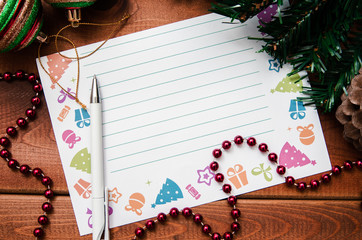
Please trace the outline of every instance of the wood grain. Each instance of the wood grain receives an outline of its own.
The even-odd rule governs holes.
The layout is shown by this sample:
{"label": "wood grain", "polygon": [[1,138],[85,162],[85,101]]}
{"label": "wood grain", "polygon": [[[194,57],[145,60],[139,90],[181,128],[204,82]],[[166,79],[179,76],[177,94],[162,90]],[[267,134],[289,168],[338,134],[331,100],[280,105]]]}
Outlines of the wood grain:
{"label": "wood grain", "polygon": [[[237,207],[241,210],[242,214],[240,219],[241,231],[236,235],[236,239],[357,239],[361,239],[362,235],[361,201],[353,201],[335,200],[331,201],[321,200],[270,200],[238,199]],[[38,196],[26,195],[0,194],[0,230],[2,235],[7,232],[7,239],[33,239],[31,232],[33,228],[37,227],[36,219],[41,213],[40,205],[45,198]],[[46,227],[46,239],[91,239],[91,235],[80,237],[79,236],[69,197],[59,196],[53,201],[54,211],[49,215],[51,224]],[[210,239],[201,232],[201,227],[191,220],[180,215],[175,219],[168,218],[165,224],[157,223],[155,231],[147,232],[145,239],[163,240],[168,239]],[[210,225],[216,231],[222,234],[230,229],[231,217],[229,213],[231,209],[225,200],[193,208],[193,212],[203,214],[204,222]],[[111,239],[132,239],[135,228],[143,226],[144,222],[136,223],[111,229]]]}
{"label": "wood grain", "polygon": [[[300,192],[282,185],[276,186],[242,195],[237,205],[243,213],[241,220],[242,229],[236,239],[361,239],[361,172],[358,168],[333,179],[331,183],[321,186],[319,191]],[[51,224],[46,227],[46,239],[90,239],[89,236],[79,237],[79,235],[68,192],[46,104],[43,97],[43,104],[37,112],[37,118],[29,124],[28,128],[19,132],[19,136],[14,140],[10,150],[15,158],[22,164],[29,164],[32,168],[39,167],[54,180],[53,188],[57,195],[54,202],[54,211],[50,216]],[[24,176],[8,168],[5,161],[1,161],[0,168],[1,173],[0,184],[0,239],[32,239],[32,229],[38,226],[36,219],[41,213],[40,206],[45,199],[42,195],[45,189],[38,180],[31,176]],[[119,36],[182,20],[206,14],[210,6],[211,0],[130,0],[128,5],[140,8],[115,36]],[[29,101],[33,94],[27,82],[15,81],[11,83],[0,82],[0,129],[5,132],[6,127],[14,125],[17,118],[24,115],[25,108],[30,107]],[[332,114],[320,114],[321,122],[332,164],[342,165],[345,160],[357,160],[362,155],[343,139],[342,134],[343,129]],[[159,225],[156,232],[147,234],[147,239],[208,239],[194,223],[180,216],[177,221],[173,219],[163,226]],[[36,72],[37,43],[20,52],[0,54],[0,73],[22,69],[28,72]],[[197,207],[193,210],[205,215],[205,222],[211,224],[215,231],[222,233],[229,228],[230,218],[230,209],[224,200]],[[93,28],[82,27],[75,29],[67,30],[64,34],[74,40],[77,46],[101,41],[113,28]],[[63,9],[54,9],[43,2],[45,23],[42,31],[52,35],[67,23]],[[84,9],[82,17],[85,22],[110,22],[119,19],[123,12],[116,10],[106,13],[93,9]],[[131,239],[135,227],[144,225],[144,221],[112,229],[113,239]],[[56,52],[54,44],[42,48],[42,55]],[[71,48],[68,44],[60,43],[60,50]],[[312,179],[321,177],[317,175],[302,179],[308,182]]]}

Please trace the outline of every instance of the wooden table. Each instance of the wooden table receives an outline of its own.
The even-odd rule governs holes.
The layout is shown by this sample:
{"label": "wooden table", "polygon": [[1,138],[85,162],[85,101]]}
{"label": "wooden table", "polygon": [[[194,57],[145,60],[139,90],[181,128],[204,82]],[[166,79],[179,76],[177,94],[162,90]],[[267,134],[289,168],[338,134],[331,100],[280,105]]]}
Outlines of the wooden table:
{"label": "wooden table", "polygon": [[[324,238],[341,239],[362,239],[361,188],[361,171],[355,168],[351,171],[333,178],[329,184],[321,186],[318,191],[306,191],[302,193],[293,188],[288,188],[284,184],[239,196],[237,207],[243,212],[240,221],[242,230],[236,235],[236,239],[320,239]],[[10,149],[14,157],[22,164],[28,164],[31,168],[39,167],[54,181],[53,187],[56,195],[53,201],[54,210],[49,216],[50,224],[45,227],[46,239],[91,239],[91,235],[80,237],[79,235],[52,128],[47,108],[42,97],[43,104],[37,112],[37,119],[31,122],[26,130],[21,130]],[[0,166],[1,175],[0,182],[0,239],[34,239],[32,232],[38,226],[37,217],[42,214],[41,205],[45,200],[43,194],[45,187],[32,176],[24,176],[16,170],[11,170],[3,160]],[[204,0],[191,1],[181,0],[138,0],[139,10],[117,34],[119,36],[209,13],[210,1]],[[14,125],[17,118],[24,115],[25,105],[29,107],[29,100],[33,94],[26,82],[15,81],[11,84],[0,82],[0,128],[3,134],[8,126]],[[334,114],[320,114],[323,129],[332,164],[342,165],[345,160],[355,160],[362,155],[342,138],[343,127],[335,120]],[[179,216],[177,220],[172,219],[163,225],[157,225],[156,231],[147,233],[147,239],[209,239],[192,220]],[[212,226],[214,230],[222,234],[230,229],[230,208],[225,200],[195,207],[193,211],[202,214],[206,222]],[[0,54],[0,73],[22,69],[28,72],[37,72],[35,61],[38,43],[34,44],[21,52]],[[77,46],[103,40],[105,35],[113,28],[82,28],[64,33],[76,42]],[[45,20],[43,31],[52,34],[67,23],[63,9],[54,9],[43,3]],[[114,21],[120,17],[115,13],[103,12],[88,9],[82,11],[84,21]],[[145,221],[111,229],[112,239],[131,239],[137,226],[143,226]],[[43,55],[55,52],[54,45],[43,48]],[[320,175],[304,179],[308,182],[314,178],[319,179]],[[61,49],[68,49],[70,45],[60,44]]]}

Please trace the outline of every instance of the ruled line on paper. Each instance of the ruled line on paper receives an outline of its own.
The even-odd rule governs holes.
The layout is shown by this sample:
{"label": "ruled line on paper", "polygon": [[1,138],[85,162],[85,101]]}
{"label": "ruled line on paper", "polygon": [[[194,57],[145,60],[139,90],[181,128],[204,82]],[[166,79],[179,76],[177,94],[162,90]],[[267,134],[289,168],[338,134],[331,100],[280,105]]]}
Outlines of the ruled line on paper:
{"label": "ruled line on paper", "polygon": [[171,108],[187,104],[214,97],[226,94],[237,91],[242,90],[249,88],[256,87],[254,86],[262,85],[262,83],[257,83],[247,86],[246,86],[239,88],[233,89],[228,91],[215,94],[213,94],[203,97],[187,101],[172,105],[153,110],[140,113],[130,116],[114,120],[102,123],[104,124],[102,125],[112,123],[132,118],[155,112],[160,111]]}
{"label": "ruled line on paper", "polygon": [[219,133],[234,129],[252,125],[255,124],[271,120],[271,118],[267,118],[245,124],[239,125],[234,127],[221,130],[198,136],[193,137],[188,139],[186,139],[176,142],[171,143],[164,145],[151,148],[140,151],[133,153],[121,156],[119,156],[115,158],[108,159],[107,161],[111,161],[118,160],[124,158],[142,153],[147,152],[158,149],[174,145],[197,139],[200,138],[205,137]]}
{"label": "ruled line on paper", "polygon": [[[143,53],[146,51],[153,50],[164,47],[179,43],[183,43],[187,41],[192,40],[203,37],[208,36],[215,34],[242,27],[247,25],[240,25],[232,28],[224,29],[217,31],[189,38],[167,43],[167,44],[160,45],[153,47],[136,51],[106,59],[89,63],[90,64],[86,64],[83,66],[87,67],[98,64],[117,59],[139,53]],[[224,44],[247,38],[247,36],[243,36],[245,37],[241,37],[227,41],[226,41],[211,45],[196,49],[191,50],[177,54],[166,56],[169,57],[177,56],[179,55],[195,51]]]}
{"label": "ruled line on paper", "polygon": [[[119,134],[134,130],[141,128],[150,126],[169,121],[175,120],[180,118],[189,116],[200,113],[228,106],[246,101],[255,99],[266,96],[265,95],[266,94],[260,95],[244,99],[243,99],[233,102],[209,108],[194,112],[193,112],[170,118],[161,120],[159,121],[150,123],[132,128],[129,128],[121,131],[115,132],[105,135],[103,135],[103,138],[118,134]],[[115,120],[114,122],[117,121],[121,121],[119,120]]]}
{"label": "ruled line on paper", "polygon": [[[128,81],[142,77],[148,76],[159,73],[172,70],[183,67],[191,65],[198,63],[205,62],[211,60],[212,60],[239,53],[248,51],[253,49],[253,47],[249,47],[251,48],[248,48],[236,51],[229,53],[224,54],[205,59],[199,60],[200,61],[191,62],[166,69],[164,69],[143,75],[131,78],[124,80],[119,81],[107,84],[100,86],[100,88],[102,88],[117,84],[119,83]],[[126,69],[124,68],[121,68],[117,69],[113,69],[109,71],[97,73],[97,76],[99,76],[116,72]],[[93,75],[90,75],[85,78],[93,78]]]}
{"label": "ruled line on paper", "polygon": [[[233,67],[244,64],[249,63],[256,61],[256,59],[251,59],[253,60],[244,61],[236,64],[230,65],[224,67],[218,68],[203,72],[183,77],[172,80],[166,81],[156,84],[136,89],[119,93],[102,98],[102,100],[103,100],[131,93],[138,91],[147,89],[153,87],[161,86],[162,85],[171,83],[190,78],[217,71],[222,70],[224,70],[228,68]],[[259,71],[255,71],[250,73],[244,74],[230,78],[225,79],[214,82],[215,83],[217,83],[225,81],[232,80],[232,79],[247,76],[256,73],[260,72]],[[115,107],[113,108],[109,108],[105,110],[103,110],[103,112],[111,110],[118,108],[119,107]],[[207,84],[203,85],[207,87]],[[214,83],[210,83],[209,85],[213,84]]]}
{"label": "ruled line on paper", "polygon": [[156,134],[130,141],[121,143],[114,145],[109,146],[104,148],[105,149],[109,149],[132,143],[134,142],[138,142],[144,140],[152,138],[157,137],[168,134],[184,130],[196,127],[207,124],[234,117],[249,113],[262,110],[268,108],[268,106],[264,106],[262,107],[253,109],[230,115],[215,119],[203,122],[188,126],[176,129],[169,131]]}
{"label": "ruled line on paper", "polygon": [[[150,35],[143,37],[138,38],[128,41],[107,46],[104,46],[97,51],[100,51],[104,50],[106,49],[123,45],[129,43],[142,40],[149,39],[153,37],[159,36],[170,33],[178,31],[183,30],[190,28],[217,21],[224,19],[227,19],[227,17],[220,17],[222,18],[218,18],[206,21],[199,23],[197,23],[182,27],[178,28],[177,28],[163,32]],[[87,51],[82,54],[88,54],[92,52],[93,51]],[[248,24],[242,24],[246,26]]]}
{"label": "ruled line on paper", "polygon": [[[200,148],[199,148],[189,151],[188,151],[173,155],[158,159],[135,165],[124,168],[119,169],[111,171],[110,172],[110,173],[114,173],[137,167],[138,167],[154,163],[170,159],[195,152],[213,148],[221,145],[219,144],[216,144],[208,146]],[[258,136],[269,133],[275,131],[274,129],[270,129],[270,130],[258,133],[253,134],[249,136],[245,136],[245,138],[247,138],[251,136]]]}

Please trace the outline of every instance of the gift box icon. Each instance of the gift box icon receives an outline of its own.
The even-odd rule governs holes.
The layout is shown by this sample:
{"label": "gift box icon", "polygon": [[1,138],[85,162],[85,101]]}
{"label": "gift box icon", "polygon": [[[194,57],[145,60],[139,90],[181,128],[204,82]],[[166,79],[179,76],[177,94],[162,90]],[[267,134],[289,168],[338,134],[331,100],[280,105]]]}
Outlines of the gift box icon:
{"label": "gift box icon", "polygon": [[228,169],[227,172],[228,178],[230,181],[235,187],[237,189],[241,188],[244,184],[244,186],[248,184],[248,182],[246,173],[245,169],[243,172],[243,166],[239,164],[236,164],[235,166]]}
{"label": "gift box icon", "polygon": [[75,120],[77,127],[81,128],[90,126],[90,116],[86,109],[82,108],[80,109],[76,109],[75,112]]}
{"label": "gift box icon", "polygon": [[88,182],[82,179],[79,179],[77,183],[74,186],[75,190],[78,192],[79,196],[81,196],[86,199],[90,198],[91,194],[91,184]]}
{"label": "gift box icon", "polygon": [[290,111],[290,116],[293,120],[302,119],[306,116],[306,112],[305,114],[306,109],[302,101],[298,101],[298,100],[291,99],[290,104],[289,113]]}

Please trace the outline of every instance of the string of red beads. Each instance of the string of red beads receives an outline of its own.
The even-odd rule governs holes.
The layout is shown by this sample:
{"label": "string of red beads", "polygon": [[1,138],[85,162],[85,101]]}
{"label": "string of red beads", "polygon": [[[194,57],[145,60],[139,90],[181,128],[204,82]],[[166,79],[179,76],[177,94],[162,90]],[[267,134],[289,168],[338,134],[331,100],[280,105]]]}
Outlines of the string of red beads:
{"label": "string of red beads", "polygon": [[4,135],[0,139],[0,157],[4,159],[7,163],[9,168],[16,170],[25,175],[31,174],[35,177],[40,180],[43,185],[46,186],[46,190],[44,192],[44,196],[46,197],[47,201],[43,203],[41,209],[43,210],[43,214],[39,216],[37,221],[41,226],[36,228],[33,231],[33,235],[37,238],[41,238],[44,234],[44,226],[49,223],[49,219],[47,214],[52,211],[53,207],[50,201],[53,197],[54,193],[51,188],[52,182],[51,178],[45,175],[40,168],[35,168],[31,169],[27,164],[20,165],[18,161],[12,158],[12,154],[8,149],[11,145],[11,140],[9,139],[16,137],[18,133],[18,129],[24,129],[27,125],[29,121],[35,119],[36,115],[36,108],[41,105],[41,101],[39,95],[42,91],[42,86],[37,76],[33,73],[28,74],[20,70],[13,74],[9,72],[0,75],[0,81],[10,82],[13,80],[23,80],[27,81],[32,84],[33,91],[35,92],[35,96],[31,98],[31,104],[32,106],[25,111],[25,117],[21,117],[16,120],[16,125],[8,127]]}
{"label": "string of red beads", "polygon": [[[184,208],[182,211],[182,215],[187,218],[193,215],[193,220],[196,224],[200,224],[202,228],[202,232],[210,236],[212,240],[231,240],[236,233],[240,230],[240,224],[238,223],[238,219],[241,215],[240,210],[236,208],[237,198],[231,195],[227,200],[230,206],[232,206],[231,215],[235,221],[231,223],[231,232],[226,232],[222,235],[216,231],[212,233],[212,229],[210,225],[204,223],[202,215],[193,213],[190,208]],[[344,162],[343,166],[333,166],[331,172],[326,174],[323,174],[320,180],[311,180],[310,184],[303,182],[296,183],[294,178],[290,176],[285,177],[285,183],[289,186],[295,186],[300,190],[304,190],[308,188],[317,189],[321,183],[329,183],[332,175],[339,175],[342,171],[342,169],[351,170],[355,166],[360,169],[362,169],[362,161],[360,160],[353,162],[348,160]],[[144,236],[146,230],[150,230],[154,229],[156,223],[159,222],[164,223],[167,219],[167,215],[164,213],[159,213],[156,220],[148,220],[143,227],[136,227],[134,239],[141,238]],[[226,139],[221,145],[222,149],[214,149],[212,152],[213,157],[215,158],[213,162],[210,163],[210,169],[215,172],[219,169],[219,164],[217,161],[222,155],[224,150],[228,150],[232,147],[232,142]],[[261,153],[268,153],[268,160],[274,164],[278,164],[278,155],[274,152],[269,153],[268,144],[262,143],[257,146]],[[257,140],[253,137],[249,137],[246,141],[247,145],[251,147],[257,145]],[[226,177],[221,173],[216,173],[214,178],[216,182],[222,183]],[[283,175],[287,172],[285,166],[277,165],[276,171],[279,175]],[[222,189],[225,193],[230,194],[232,190],[231,184],[223,184]],[[243,144],[244,138],[239,135],[234,138],[233,143],[237,145]],[[177,217],[180,211],[176,208],[172,208],[168,214],[172,217]]]}

